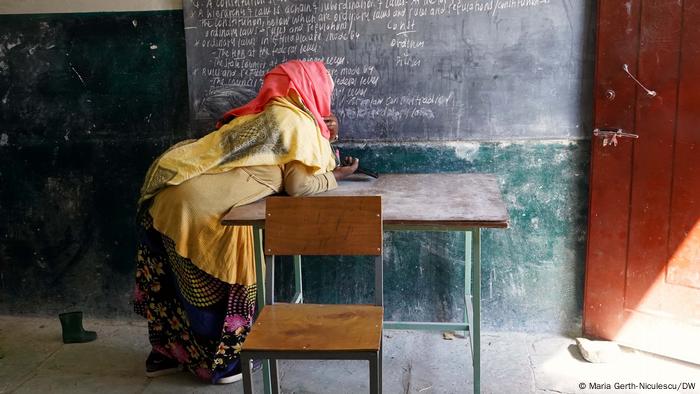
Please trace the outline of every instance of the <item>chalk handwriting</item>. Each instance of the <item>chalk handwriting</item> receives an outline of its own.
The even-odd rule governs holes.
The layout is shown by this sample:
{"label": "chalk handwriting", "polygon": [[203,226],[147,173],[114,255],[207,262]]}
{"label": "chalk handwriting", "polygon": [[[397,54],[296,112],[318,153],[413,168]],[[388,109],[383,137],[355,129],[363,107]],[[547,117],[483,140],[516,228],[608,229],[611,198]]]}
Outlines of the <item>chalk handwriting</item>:
{"label": "chalk handwriting", "polygon": [[[442,38],[434,35],[431,27],[446,18],[456,18],[468,14],[484,14],[487,18],[501,13],[548,5],[551,0],[338,0],[334,1],[264,0],[186,0],[186,29],[188,44],[202,58],[189,65],[190,80],[197,86],[205,86],[204,90],[196,93],[195,104],[207,106],[210,97],[221,97],[228,93],[250,99],[260,86],[265,72],[276,64],[289,59],[320,60],[325,62],[335,82],[334,103],[337,114],[346,119],[433,119],[437,111],[463,106],[455,92],[433,84],[422,85],[420,95],[404,93],[401,88],[403,82],[392,77],[399,71],[406,71],[401,75],[410,75],[410,70],[427,67],[426,59],[433,55]],[[374,93],[379,90],[396,93],[379,97]],[[444,70],[429,70],[441,79]]]}

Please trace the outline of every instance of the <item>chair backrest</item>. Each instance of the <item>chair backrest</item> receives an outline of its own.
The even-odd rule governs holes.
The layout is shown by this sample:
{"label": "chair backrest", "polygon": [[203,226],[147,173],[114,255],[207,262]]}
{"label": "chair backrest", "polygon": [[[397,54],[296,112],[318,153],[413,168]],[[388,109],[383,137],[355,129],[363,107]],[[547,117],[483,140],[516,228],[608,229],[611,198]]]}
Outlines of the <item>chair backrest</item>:
{"label": "chair backrest", "polygon": [[317,196],[315,197],[271,197],[266,200],[265,239],[264,251],[265,255],[356,255],[381,256],[383,245],[381,196]]}

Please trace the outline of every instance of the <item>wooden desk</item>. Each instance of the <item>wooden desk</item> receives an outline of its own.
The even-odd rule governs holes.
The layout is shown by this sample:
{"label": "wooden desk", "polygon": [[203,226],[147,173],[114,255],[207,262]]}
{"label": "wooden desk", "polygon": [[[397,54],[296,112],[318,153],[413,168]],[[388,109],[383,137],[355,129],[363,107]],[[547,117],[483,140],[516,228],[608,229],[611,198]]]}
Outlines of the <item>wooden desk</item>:
{"label": "wooden desk", "polygon": [[[504,228],[508,226],[508,215],[495,177],[487,174],[383,174],[377,179],[355,174],[339,183],[339,188],[317,195],[319,197],[327,196],[382,195],[383,222],[385,226],[427,226],[440,228],[447,227],[487,227]],[[223,225],[264,225],[265,199],[254,203],[231,209],[222,220]]]}
{"label": "wooden desk", "polygon": [[[496,178],[487,174],[381,174],[378,180],[360,175],[354,175],[340,182],[337,189],[317,195],[318,199],[333,195],[382,195],[383,222],[385,231],[457,231],[465,233],[465,323],[410,322],[385,322],[384,328],[411,329],[463,330],[469,331],[474,373],[474,392],[478,393],[480,389],[480,325],[481,267],[480,228],[508,228],[508,215]],[[222,220],[223,225],[254,225],[258,304],[260,308],[265,304],[262,243],[262,231],[265,221],[265,199],[255,203],[231,209]],[[295,255],[295,280],[297,288],[296,300],[301,302],[301,258]]]}

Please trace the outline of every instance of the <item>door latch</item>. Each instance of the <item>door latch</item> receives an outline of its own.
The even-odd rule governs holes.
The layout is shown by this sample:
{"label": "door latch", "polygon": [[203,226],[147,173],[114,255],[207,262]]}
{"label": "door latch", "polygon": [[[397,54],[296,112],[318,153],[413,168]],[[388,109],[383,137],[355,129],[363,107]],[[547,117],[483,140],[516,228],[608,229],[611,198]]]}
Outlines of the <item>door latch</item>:
{"label": "door latch", "polygon": [[617,138],[629,138],[638,139],[640,135],[633,133],[629,133],[620,128],[597,128],[593,130],[593,136],[598,136],[603,138],[603,146],[605,147],[609,145],[613,146],[617,146],[618,142]]}

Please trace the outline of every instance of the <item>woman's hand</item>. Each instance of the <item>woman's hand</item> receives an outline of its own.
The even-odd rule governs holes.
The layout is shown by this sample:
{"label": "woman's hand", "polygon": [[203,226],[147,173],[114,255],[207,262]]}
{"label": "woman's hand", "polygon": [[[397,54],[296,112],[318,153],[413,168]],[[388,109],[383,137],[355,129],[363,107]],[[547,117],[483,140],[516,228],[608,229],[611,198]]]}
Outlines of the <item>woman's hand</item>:
{"label": "woman's hand", "polygon": [[333,174],[336,180],[340,180],[354,173],[358,169],[359,165],[359,159],[347,156],[349,157],[345,157],[343,165],[337,167],[333,170]]}
{"label": "woman's hand", "polygon": [[323,118],[324,121],[330,132],[329,140],[330,142],[334,142],[338,140],[339,130],[339,124],[337,118],[334,114],[331,114],[331,115]]}

